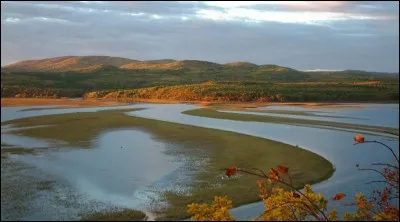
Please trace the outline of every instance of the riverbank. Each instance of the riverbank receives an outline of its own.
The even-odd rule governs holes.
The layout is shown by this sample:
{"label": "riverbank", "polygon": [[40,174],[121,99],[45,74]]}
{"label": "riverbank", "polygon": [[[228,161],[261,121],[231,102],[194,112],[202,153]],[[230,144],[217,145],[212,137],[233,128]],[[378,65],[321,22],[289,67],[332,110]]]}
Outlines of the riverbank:
{"label": "riverbank", "polygon": [[73,98],[52,99],[36,98],[1,98],[1,107],[33,106],[58,105],[63,105],[63,108],[91,107],[100,106],[111,106],[124,105],[136,103],[174,104],[179,104],[183,103],[188,104],[192,104],[200,106],[216,106],[214,107],[222,106],[228,108],[253,108],[265,106],[301,106],[305,108],[310,108],[321,109],[326,108],[333,109],[356,108],[361,108],[363,107],[353,104],[398,104],[400,101],[389,101],[385,102],[381,101],[372,101],[364,102],[366,101],[336,102],[263,102],[240,102],[234,101],[220,102],[194,101],[172,100],[148,99],[137,99],[133,101],[125,99],[118,100],[112,99],[95,99]]}

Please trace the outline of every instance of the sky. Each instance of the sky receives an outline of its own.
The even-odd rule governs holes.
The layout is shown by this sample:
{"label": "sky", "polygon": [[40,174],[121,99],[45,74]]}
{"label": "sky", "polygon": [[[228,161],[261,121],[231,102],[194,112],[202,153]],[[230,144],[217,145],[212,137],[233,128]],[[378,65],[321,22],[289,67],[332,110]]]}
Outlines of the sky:
{"label": "sky", "polygon": [[372,71],[399,72],[399,1],[283,1],[227,1],[223,2],[213,1],[180,1],[176,2],[138,1],[105,2],[101,1],[33,1],[29,2],[17,1],[1,1],[1,66],[23,60],[65,56],[101,55],[122,57],[140,60],[161,59],[173,59],[182,60],[186,59],[203,60],[220,63],[242,61],[260,64],[276,64],[300,70],[339,70],[352,69]]}

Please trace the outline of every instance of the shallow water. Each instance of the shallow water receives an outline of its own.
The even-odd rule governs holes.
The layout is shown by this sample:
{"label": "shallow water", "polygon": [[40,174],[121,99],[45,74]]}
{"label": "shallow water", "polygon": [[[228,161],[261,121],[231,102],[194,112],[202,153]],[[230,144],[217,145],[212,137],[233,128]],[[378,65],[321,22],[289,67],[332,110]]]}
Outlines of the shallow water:
{"label": "shallow water", "polygon": [[21,135],[8,134],[2,133],[1,136],[1,143],[4,144],[12,145],[14,146],[28,148],[46,148],[50,146],[50,144],[48,141],[34,138],[30,137],[20,136]]}
{"label": "shallow water", "polygon": [[142,202],[141,199],[146,197],[142,193],[147,187],[157,183],[176,171],[180,165],[173,157],[164,154],[167,148],[168,144],[153,140],[149,134],[137,130],[129,129],[124,129],[109,132],[105,132],[98,136],[99,139],[95,143],[92,148],[88,149],[70,148],[44,155],[38,156],[18,156],[18,160],[28,164],[36,166],[45,171],[67,182],[81,192],[86,194],[92,199],[106,203],[110,203],[132,208],[139,208]]}
{"label": "shallow water", "polygon": [[[254,122],[246,122],[199,117],[181,114],[182,111],[199,108],[193,105],[175,104],[138,104],[129,106],[86,108],[77,108],[61,110],[51,110],[16,112],[20,109],[24,109],[28,107],[8,108],[2,108],[1,121],[30,116],[64,113],[96,111],[100,110],[143,107],[148,109],[126,113],[130,115],[161,120],[185,124],[225,130],[266,138],[298,146],[316,153],[326,158],[333,163],[336,168],[334,175],[328,180],[314,186],[314,189],[329,197],[339,192],[349,193],[348,200],[352,199],[351,194],[361,191],[368,193],[372,186],[363,184],[378,177],[374,174],[356,171],[355,163],[365,166],[374,162],[393,160],[387,151],[375,144],[361,144],[353,147],[353,139],[354,133],[337,131],[332,129],[319,129],[301,126],[292,126],[277,124]],[[54,170],[53,175],[66,174],[65,179],[83,193],[89,194],[94,198],[100,200],[110,200],[116,204],[123,203],[133,206],[138,204],[131,199],[135,188],[121,184],[130,182],[136,185],[138,192],[149,183],[143,182],[133,182],[135,168],[143,169],[141,162],[133,164],[128,157],[135,159],[132,155],[121,155],[120,148],[109,148],[115,145],[115,141],[124,141],[122,146],[134,143],[154,147],[160,156],[162,145],[156,145],[149,136],[143,140],[138,137],[135,141],[128,138],[133,134],[138,135],[138,130],[127,135],[118,131],[114,133],[109,132],[99,136],[99,144],[107,144],[106,148],[102,145],[98,149],[86,150],[77,150],[65,152],[53,152],[51,156],[34,159],[21,155],[20,159],[45,169]],[[169,162],[171,171],[155,173],[150,176],[159,175],[152,178],[135,177],[143,181],[164,186],[167,180],[161,178],[168,178],[172,180],[177,176],[173,172],[180,167]],[[237,208],[232,211],[235,216],[240,219],[247,219],[258,215],[262,208],[261,203],[256,203]],[[399,141],[388,141],[382,136],[368,136],[368,140],[381,140],[395,149],[398,155]],[[374,108],[364,110],[346,111],[367,113],[372,118],[376,118],[385,122],[383,117],[377,117],[376,105],[369,105]],[[118,182],[107,181],[105,175],[111,175]],[[156,158],[149,154],[146,158],[139,158],[144,161]],[[396,111],[398,121],[398,110],[389,108],[384,105],[384,110]],[[104,142],[106,135],[117,138]],[[323,111],[334,112],[343,110],[325,109]],[[91,158],[99,162],[86,163]],[[136,195],[134,199],[141,199],[142,195]],[[109,160],[113,155],[118,161]],[[107,168],[103,169],[105,163],[109,163]],[[167,161],[169,157],[159,157]],[[114,167],[112,163],[118,163]],[[154,172],[147,172],[148,175]],[[360,115],[352,113],[356,116]]]}
{"label": "shallow water", "polygon": [[[8,220],[37,221],[43,220],[48,221],[53,220],[80,220],[79,214],[93,211],[94,210],[103,210],[110,209],[112,206],[92,200],[86,197],[84,193],[77,192],[73,187],[60,183],[53,183],[53,176],[36,167],[28,166],[19,161],[17,155],[11,155],[10,157],[1,161],[1,182],[2,186],[1,201],[1,220],[4,221]],[[48,188],[42,189],[38,189],[38,185],[44,182],[49,184]]]}
{"label": "shallow water", "polygon": [[[330,197],[339,192],[344,192],[350,194],[354,194],[361,191],[368,193],[371,189],[372,185],[366,186],[363,184],[378,177],[374,174],[356,171],[355,163],[359,163],[362,166],[366,166],[370,163],[389,160],[393,160],[388,152],[375,144],[365,144],[353,146],[353,141],[354,133],[325,129],[320,129],[305,127],[266,123],[254,122],[245,122],[192,116],[181,114],[181,112],[195,107],[187,105],[165,105],[154,109],[150,109],[128,113],[131,115],[186,124],[231,131],[261,137],[278,141],[293,145],[297,145],[302,148],[309,150],[326,158],[333,163],[336,168],[334,175],[328,180],[314,186],[314,189]],[[261,211],[262,205],[259,203],[254,205],[241,207],[234,209],[233,213],[237,218],[246,220],[249,217],[254,217]],[[397,155],[399,145],[398,141],[383,141],[387,144],[396,149]],[[385,140],[380,136],[368,136],[368,140]],[[339,212],[343,211],[343,208],[339,208]]]}
{"label": "shallow water", "polygon": [[[341,122],[359,124],[399,128],[399,104],[349,104],[345,105],[338,105],[341,106],[348,106],[346,105],[360,106],[362,109],[354,108],[333,109],[321,108],[306,108],[298,106],[270,106],[248,109],[251,114],[258,115],[263,115],[281,117],[304,119],[337,122]],[[262,113],[250,112],[255,109],[258,110],[277,110],[300,111],[312,112],[317,115],[327,115],[341,117],[351,117],[349,118],[338,118],[305,116],[303,115],[278,114],[266,113]],[[243,113],[247,113],[249,112],[229,111],[223,111],[226,112]]]}

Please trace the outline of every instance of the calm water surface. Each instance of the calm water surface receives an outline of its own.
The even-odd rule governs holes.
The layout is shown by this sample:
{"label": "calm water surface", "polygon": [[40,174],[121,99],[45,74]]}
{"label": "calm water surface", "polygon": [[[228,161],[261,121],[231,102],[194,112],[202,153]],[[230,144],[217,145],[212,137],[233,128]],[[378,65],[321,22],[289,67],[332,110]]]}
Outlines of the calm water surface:
{"label": "calm water surface", "polygon": [[15,158],[31,165],[34,165],[45,171],[66,181],[79,191],[88,194],[91,198],[99,201],[112,203],[131,208],[138,208],[145,197],[143,191],[150,186],[158,182],[162,182],[163,178],[168,176],[176,171],[181,164],[173,157],[163,154],[168,149],[167,144],[153,140],[150,134],[132,129],[122,129],[114,131],[106,132],[99,135],[97,140],[91,149],[68,148],[61,151],[55,152],[37,157],[27,156],[16,156]]}
{"label": "calm water surface", "polygon": [[[139,193],[151,184],[168,184],[164,178],[172,178],[177,177],[177,171],[182,163],[174,162],[173,157],[163,154],[166,145],[152,140],[150,135],[140,131],[122,130],[121,131],[107,132],[99,136],[96,145],[96,149],[84,150],[70,150],[63,152],[53,152],[49,155],[40,157],[18,156],[20,160],[38,167],[50,172],[54,175],[58,175],[80,191],[98,200],[111,202],[115,204],[123,204],[133,207],[138,205],[144,197]],[[144,110],[125,113],[130,115],[179,123],[236,132],[274,140],[301,147],[323,156],[333,163],[336,169],[334,175],[329,179],[314,186],[314,189],[330,197],[339,192],[347,193],[350,201],[354,193],[362,191],[367,193],[373,186],[363,184],[377,178],[375,174],[356,171],[355,163],[365,166],[374,162],[392,161],[390,154],[375,144],[365,144],[353,146],[353,139],[354,133],[344,132],[335,130],[255,122],[245,122],[192,116],[181,114],[182,111],[199,108],[193,105],[175,104],[138,104],[129,106],[86,108],[77,108],[61,110],[47,110],[18,112],[28,107],[1,108],[1,121],[31,116],[65,113],[98,111],[98,110],[142,107],[149,108]],[[362,110],[323,109],[324,112],[336,112],[341,115],[354,116],[369,119],[369,123],[382,121],[382,125],[398,127],[398,105],[390,105],[374,104]],[[234,209],[233,214],[240,219],[247,219],[258,215],[262,208],[262,204],[256,203]],[[137,171],[147,168],[146,161],[156,162],[152,159],[159,159],[166,170],[143,173]],[[387,141],[383,136],[368,136],[368,140],[377,140],[382,141],[394,148],[398,154],[399,141]],[[151,147],[150,151],[143,151],[142,147]],[[117,147],[115,141],[119,142],[124,148]],[[152,176],[148,179],[145,175]],[[141,152],[140,158],[137,152]],[[89,159],[94,161],[88,163]],[[297,109],[302,107],[292,107]]]}
{"label": "calm water surface", "polygon": [[[316,120],[328,121],[337,122],[345,122],[349,123],[370,125],[391,127],[395,128],[399,128],[399,104],[349,104],[345,105],[337,105],[340,106],[346,106],[350,105],[360,106],[362,109],[354,108],[335,109],[317,108],[306,108],[298,106],[269,106],[256,108],[252,108],[248,109],[250,111],[255,109],[258,110],[277,110],[300,111],[312,112],[313,114],[320,115],[325,115],[341,117],[351,117],[344,119],[340,118],[304,116],[304,115],[277,114],[267,113],[259,113],[253,112],[250,114],[260,115],[264,115],[282,117],[303,119]],[[226,112],[243,113],[237,111],[223,111]]]}

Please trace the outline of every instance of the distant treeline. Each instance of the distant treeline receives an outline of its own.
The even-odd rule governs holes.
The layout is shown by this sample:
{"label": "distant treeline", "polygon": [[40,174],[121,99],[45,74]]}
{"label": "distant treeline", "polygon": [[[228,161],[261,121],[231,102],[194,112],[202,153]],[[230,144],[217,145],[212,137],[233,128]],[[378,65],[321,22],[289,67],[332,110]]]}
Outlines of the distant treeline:
{"label": "distant treeline", "polygon": [[323,84],[319,83],[311,84],[290,84],[247,82],[205,82],[207,83],[186,85],[150,87],[137,89],[103,90],[91,91],[86,91],[82,89],[62,89],[40,88],[12,87],[1,86],[1,97],[38,98],[81,97],[90,98],[121,99],[133,100],[138,99],[151,99],[189,101],[230,101],[251,102],[256,101],[260,102],[305,101],[380,101],[399,100],[398,83],[360,84]]}
{"label": "distant treeline", "polygon": [[69,97],[73,98],[80,97],[84,94],[84,90],[74,89],[62,89],[40,88],[34,88],[36,87],[29,88],[16,86],[10,87],[5,86],[1,86],[1,97],[6,97],[27,98],[52,98]]}
{"label": "distant treeline", "polygon": [[125,99],[155,99],[188,101],[192,100],[207,101],[336,101],[381,101],[398,100],[399,82],[399,75],[379,73],[367,73],[359,71],[327,72],[302,72],[278,66],[262,66],[255,68],[248,64],[232,67],[228,66],[222,69],[210,69],[200,63],[191,63],[185,62],[186,66],[191,65],[189,69],[185,68],[177,70],[140,69],[136,70],[114,69],[102,69],[95,72],[82,73],[74,72],[63,72],[23,71],[1,70],[1,97],[49,98],[68,97],[79,97]]}
{"label": "distant treeline", "polygon": [[152,87],[139,89],[123,90],[110,90],[94,91],[85,93],[84,98],[122,99],[132,100],[139,99],[179,100],[180,101],[224,101],[257,102],[310,101],[380,101],[399,100],[398,88],[398,84],[378,84],[370,85],[366,84],[362,85],[352,84],[322,85],[323,84],[307,85],[297,85],[268,83],[250,82],[205,82],[207,83],[199,84],[159,87]]}

